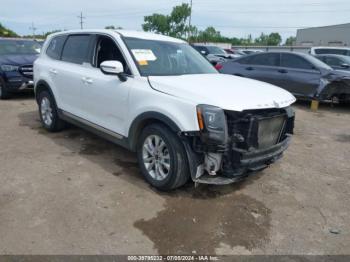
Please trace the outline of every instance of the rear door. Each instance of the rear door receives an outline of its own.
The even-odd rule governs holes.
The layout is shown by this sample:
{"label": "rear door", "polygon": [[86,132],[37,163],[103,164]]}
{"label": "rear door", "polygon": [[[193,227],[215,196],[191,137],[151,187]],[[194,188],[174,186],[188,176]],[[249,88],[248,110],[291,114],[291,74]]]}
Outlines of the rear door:
{"label": "rear door", "polygon": [[285,54],[281,54],[281,66],[279,72],[283,78],[283,82],[281,87],[300,97],[309,97],[314,95],[320,83],[320,71],[315,68],[311,63],[304,58],[296,54],[291,54],[287,53]]}
{"label": "rear door", "polygon": [[82,117],[83,113],[81,95],[81,91],[84,84],[85,70],[88,60],[88,55],[91,42],[91,34],[78,34],[76,35],[69,35],[64,45],[61,57],[61,61],[56,71],[51,72],[56,75],[56,82],[60,104],[60,109],[70,113],[76,116]]}
{"label": "rear door", "polygon": [[249,56],[238,61],[242,65],[241,71],[243,76],[266,82],[272,84],[279,86],[281,83],[280,75],[278,72],[279,68],[280,54],[276,53],[265,53],[259,54]]}

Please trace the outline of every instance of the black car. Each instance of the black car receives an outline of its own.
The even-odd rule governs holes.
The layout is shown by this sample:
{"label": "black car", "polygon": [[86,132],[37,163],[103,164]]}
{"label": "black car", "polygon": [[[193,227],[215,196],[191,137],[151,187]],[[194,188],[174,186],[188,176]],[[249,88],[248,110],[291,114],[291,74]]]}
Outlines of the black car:
{"label": "black car", "polygon": [[333,69],[338,70],[345,70],[350,71],[350,56],[338,55],[328,54],[324,54],[326,55],[316,55],[315,57],[333,68]]}
{"label": "black car", "polygon": [[264,52],[250,55],[223,63],[220,72],[254,79],[270,83],[285,89],[299,98],[316,99],[322,101],[328,100],[337,101],[350,101],[350,72],[338,71],[334,70],[323,62],[312,56],[307,54],[291,52]]}
{"label": "black car", "polygon": [[227,59],[231,59],[233,58],[222,49],[218,47],[214,46],[204,45],[200,45],[196,44],[191,46],[194,48],[205,57],[209,60],[212,65],[213,65],[218,69],[220,68],[216,66],[221,63],[226,62]]}
{"label": "black car", "polygon": [[41,45],[37,42],[33,40],[14,39],[0,38],[0,99],[5,99],[9,98],[12,94],[28,88],[33,88],[33,63],[40,53]]}

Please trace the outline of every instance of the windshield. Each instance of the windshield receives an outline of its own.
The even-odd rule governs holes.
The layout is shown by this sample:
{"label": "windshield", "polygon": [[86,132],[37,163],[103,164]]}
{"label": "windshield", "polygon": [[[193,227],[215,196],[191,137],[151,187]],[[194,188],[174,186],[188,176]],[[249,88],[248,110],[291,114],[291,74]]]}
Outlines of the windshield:
{"label": "windshield", "polygon": [[332,70],[332,68],[325,63],[318,59],[313,56],[309,55],[308,54],[307,58],[316,68],[321,69]]}
{"label": "windshield", "polygon": [[38,43],[34,41],[26,40],[13,40],[1,39],[0,42],[0,55],[24,54],[38,54],[40,53],[41,45]]}
{"label": "windshield", "polygon": [[133,56],[142,76],[166,76],[192,74],[211,74],[218,73],[210,63],[204,57],[188,44],[162,41],[138,39],[139,38],[124,38],[126,44]]}
{"label": "windshield", "polygon": [[210,54],[224,54],[224,55],[226,54],[224,50],[218,47],[214,46],[207,46],[207,48]]}
{"label": "windshield", "polygon": [[344,49],[337,49],[327,48],[329,49],[323,48],[325,49],[315,49],[315,53],[318,54],[334,54],[341,55],[350,56],[350,50]]}

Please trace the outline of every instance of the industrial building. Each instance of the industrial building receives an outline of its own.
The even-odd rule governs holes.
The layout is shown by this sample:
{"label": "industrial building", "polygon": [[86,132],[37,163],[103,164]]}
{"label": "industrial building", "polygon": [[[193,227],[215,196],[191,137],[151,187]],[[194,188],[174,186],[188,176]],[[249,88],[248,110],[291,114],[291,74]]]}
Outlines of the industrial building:
{"label": "industrial building", "polygon": [[297,36],[296,45],[299,46],[350,46],[350,23],[345,24],[333,25],[329,26],[317,27],[301,29],[297,30]]}

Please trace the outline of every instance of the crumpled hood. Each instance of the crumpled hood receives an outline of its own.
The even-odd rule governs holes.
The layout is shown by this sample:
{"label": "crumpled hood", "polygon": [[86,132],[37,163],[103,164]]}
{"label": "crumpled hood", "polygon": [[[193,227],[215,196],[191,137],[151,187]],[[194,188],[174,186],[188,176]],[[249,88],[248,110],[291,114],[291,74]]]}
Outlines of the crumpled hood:
{"label": "crumpled hood", "polygon": [[150,83],[154,89],[174,96],[186,99],[198,104],[206,104],[220,107],[226,110],[239,111],[252,109],[279,108],[287,107],[296,101],[295,97],[288,92],[278,87],[262,82],[231,75],[219,74],[198,74],[194,75],[168,76],[149,76]]}
{"label": "crumpled hood", "polygon": [[34,63],[34,62],[38,57],[38,55],[32,54],[23,54],[19,55],[15,54],[17,55],[0,55],[0,65],[3,64],[19,66],[22,65],[30,65]]}

